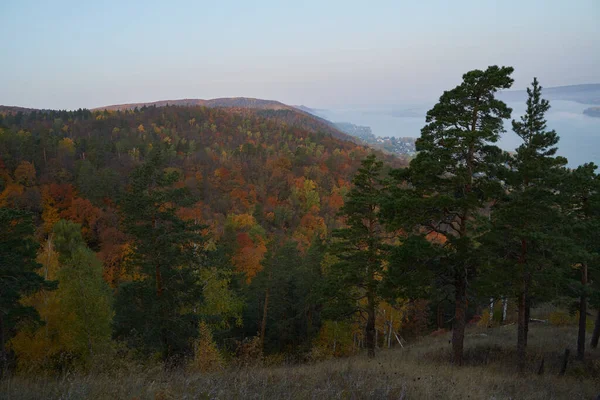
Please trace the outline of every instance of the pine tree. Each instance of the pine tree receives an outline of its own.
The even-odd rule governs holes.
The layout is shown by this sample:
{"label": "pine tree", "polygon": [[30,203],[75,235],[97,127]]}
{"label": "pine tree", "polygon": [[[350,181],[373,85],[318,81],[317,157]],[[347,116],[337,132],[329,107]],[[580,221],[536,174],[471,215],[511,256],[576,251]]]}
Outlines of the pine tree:
{"label": "pine tree", "polygon": [[550,106],[548,101],[541,98],[542,88],[535,77],[531,86],[528,90],[527,110],[519,121],[512,120],[513,131],[523,140],[514,155],[509,157],[504,177],[505,187],[505,195],[499,199],[492,211],[491,220],[493,228],[484,239],[485,247],[490,253],[494,269],[492,273],[494,280],[512,289],[513,293],[517,298],[518,310],[518,322],[517,351],[520,369],[524,367],[531,301],[535,294],[540,298],[553,295],[560,290],[558,286],[564,271],[564,259],[570,245],[559,229],[563,217],[559,211],[559,199],[556,188],[563,175],[566,159],[555,155],[559,138],[555,131],[547,130],[545,116]]}
{"label": "pine tree", "polygon": [[380,222],[380,202],[384,189],[381,177],[383,163],[370,154],[363,162],[353,180],[353,187],[348,194],[340,213],[345,219],[346,228],[334,231],[330,251],[339,260],[329,268],[326,289],[330,310],[334,309],[338,316],[349,316],[357,313],[366,314],[366,343],[369,357],[375,357],[375,321],[377,307],[382,297],[384,268],[387,246],[384,242],[385,231]]}
{"label": "pine tree", "polygon": [[[444,92],[437,103],[427,114],[426,120],[427,124],[421,131],[421,137],[416,141],[417,156],[412,160],[408,170],[394,172],[397,184],[395,201],[387,201],[385,218],[392,221],[392,226],[403,227],[409,236],[406,240],[419,254],[412,256],[430,260],[434,275],[430,278],[437,280],[439,287],[450,287],[454,293],[455,307],[452,342],[454,364],[461,365],[463,361],[463,345],[466,320],[468,285],[477,276],[477,239],[484,221],[482,211],[500,191],[499,173],[502,165],[502,152],[495,144],[503,131],[503,120],[510,117],[511,109],[495,97],[497,91],[511,87],[513,67],[490,66],[485,71],[473,70],[463,75],[463,82],[452,90]],[[424,241],[425,237],[436,244],[438,248],[432,248]]]}
{"label": "pine tree", "polygon": [[35,271],[42,266],[36,262],[37,243],[33,239],[34,232],[33,215],[27,212],[4,208],[0,208],[0,271],[3,271],[0,275],[0,378],[4,373],[8,365],[8,352],[6,348],[7,342],[15,335],[17,325],[26,320],[39,321],[39,315],[33,307],[23,305],[21,301],[24,297],[34,293],[41,289],[49,290],[55,288],[55,283],[47,281]]}
{"label": "pine tree", "polygon": [[575,289],[576,294],[579,298],[579,322],[577,348],[577,358],[584,360],[588,300],[600,297],[600,287],[597,280],[600,276],[600,247],[596,236],[600,228],[600,176],[595,172],[598,167],[591,162],[578,167],[569,174],[560,186],[560,193],[563,198],[563,209],[568,219],[568,233],[573,240],[572,260],[575,274],[571,274],[572,282],[571,287]]}
{"label": "pine tree", "polygon": [[199,283],[198,269],[202,266],[204,238],[201,233],[204,226],[180,219],[176,214],[176,207],[190,197],[185,189],[178,189],[174,187],[178,174],[164,169],[164,152],[158,149],[151,154],[148,160],[132,173],[130,187],[121,204],[121,209],[125,231],[132,237],[133,253],[129,265],[141,278],[121,285],[119,289],[116,304],[115,324],[117,337],[128,341],[130,345],[150,352],[157,351],[165,361],[181,355],[190,349],[191,338],[196,337],[198,317],[194,310],[202,302],[202,287]]}

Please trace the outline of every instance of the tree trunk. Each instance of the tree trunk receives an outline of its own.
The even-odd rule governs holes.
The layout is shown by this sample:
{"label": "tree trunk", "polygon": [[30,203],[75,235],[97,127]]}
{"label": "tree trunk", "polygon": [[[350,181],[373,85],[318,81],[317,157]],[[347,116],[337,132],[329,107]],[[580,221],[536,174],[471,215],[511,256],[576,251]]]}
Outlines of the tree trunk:
{"label": "tree trunk", "polygon": [[503,325],[506,321],[507,315],[508,301],[506,297],[507,296],[503,296],[503,306],[502,319],[502,323]]}
{"label": "tree trunk", "polygon": [[265,299],[263,309],[263,313],[262,318],[260,335],[261,347],[264,352],[264,340],[266,332],[267,317],[269,300],[270,288],[268,285],[266,291],[265,295]]}
{"label": "tree trunk", "polygon": [[455,277],[455,316],[453,326],[452,344],[453,352],[453,361],[455,365],[459,366],[463,364],[463,357],[464,339],[466,320],[466,278],[462,272],[458,272]]}
{"label": "tree trunk", "polygon": [[[528,335],[530,319],[531,309],[531,297],[529,294],[529,292],[527,288],[526,296],[525,311],[525,315],[524,326],[525,334],[524,339],[525,347],[527,347],[528,343]],[[526,287],[529,288],[529,282]]]}
{"label": "tree trunk", "polygon": [[600,337],[600,310],[599,308],[597,315],[595,323],[595,326],[592,334],[591,343],[591,347],[595,349],[597,348]]}
{"label": "tree trunk", "polygon": [[4,377],[7,364],[7,353],[5,347],[5,336],[4,317],[2,312],[0,310],[0,380]]}
{"label": "tree trunk", "polygon": [[518,307],[518,321],[517,344],[517,351],[518,365],[520,370],[524,369],[525,357],[526,342],[525,321],[525,295],[523,291],[519,295],[517,303]]}
{"label": "tree trunk", "polygon": [[525,368],[526,352],[528,331],[529,307],[528,291],[529,287],[529,280],[527,276],[524,279],[523,286],[518,298],[518,324],[517,347],[518,368],[522,371]]}
{"label": "tree trunk", "polygon": [[391,341],[393,330],[393,315],[391,315],[390,318],[390,323],[388,337],[388,341],[387,345],[388,349],[391,348]]}
{"label": "tree trunk", "polygon": [[375,303],[372,295],[368,296],[367,312],[366,335],[366,342],[368,353],[368,358],[374,358],[375,356]]}
{"label": "tree trunk", "polygon": [[587,321],[587,298],[585,290],[587,285],[587,279],[588,271],[587,264],[583,262],[582,267],[582,271],[581,282],[583,287],[582,289],[582,293],[580,297],[579,312],[579,327],[578,331],[577,352],[577,359],[584,360],[585,350],[586,323]]}

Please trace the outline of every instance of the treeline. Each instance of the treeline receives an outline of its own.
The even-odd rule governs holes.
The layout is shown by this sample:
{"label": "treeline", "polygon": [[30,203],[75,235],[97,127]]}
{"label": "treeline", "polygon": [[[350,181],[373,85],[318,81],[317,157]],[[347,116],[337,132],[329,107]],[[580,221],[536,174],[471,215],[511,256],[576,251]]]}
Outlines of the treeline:
{"label": "treeline", "polygon": [[[379,159],[367,149],[316,130],[315,125],[301,124],[303,116],[278,116],[274,113],[192,107],[153,107],[127,111],[6,113],[0,120],[0,266],[4,272],[0,277],[0,360],[3,370],[52,372],[93,367],[108,359],[159,360],[169,366],[183,365],[200,370],[219,368],[227,361],[241,365],[266,356],[297,361],[345,354],[365,347],[373,357],[377,348],[440,329],[452,328],[453,362],[462,365],[465,326],[494,301],[517,304],[519,365],[524,368],[531,306],[550,301],[576,304],[580,322],[578,356],[584,358],[587,306],[600,307],[598,240],[594,239],[600,223],[600,181],[593,163],[567,170],[565,159],[556,155],[558,135],[546,127],[544,116],[549,106],[536,79],[530,87],[526,114],[511,124],[523,143],[511,154],[495,146],[512,111],[494,95],[512,85],[512,68],[495,66],[466,73],[460,86],[444,93],[427,115],[426,123],[416,144],[418,153],[407,168],[390,158]],[[591,343],[597,346],[600,324],[598,319]]]}
{"label": "treeline", "polygon": [[[463,347],[466,323],[497,300],[515,301],[517,308],[517,355],[520,368],[525,366],[531,305],[549,302],[570,306],[574,298],[579,321],[577,358],[584,359],[588,303],[600,307],[599,243],[595,236],[600,226],[600,177],[593,162],[572,170],[565,167],[567,159],[556,155],[559,138],[555,131],[547,129],[545,115],[551,105],[541,97],[542,89],[536,78],[528,89],[527,112],[512,123],[512,129],[523,142],[513,153],[504,152],[495,145],[504,129],[503,121],[511,117],[511,108],[494,97],[498,90],[510,88],[512,68],[493,66],[484,71],[474,70],[464,75],[462,84],[442,95],[439,101],[427,114],[426,125],[416,143],[418,154],[408,167],[382,174],[383,163],[372,156],[368,157],[357,174],[342,210],[348,227],[334,232],[331,250],[339,261],[332,266],[331,294],[349,310],[358,305],[358,311],[366,315],[366,342],[371,356],[375,350],[377,309],[382,300],[394,305],[407,299],[453,302],[452,329],[453,363],[463,364]],[[596,348],[600,331],[599,312],[591,343]]]}

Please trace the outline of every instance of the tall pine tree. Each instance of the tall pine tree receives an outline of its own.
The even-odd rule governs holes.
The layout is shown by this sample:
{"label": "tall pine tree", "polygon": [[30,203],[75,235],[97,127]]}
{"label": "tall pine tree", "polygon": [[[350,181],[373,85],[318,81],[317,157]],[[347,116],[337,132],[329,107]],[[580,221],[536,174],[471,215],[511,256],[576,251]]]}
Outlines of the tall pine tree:
{"label": "tall pine tree", "polygon": [[520,368],[524,367],[531,302],[533,296],[541,298],[555,294],[564,271],[565,255],[569,248],[568,241],[560,230],[562,216],[559,210],[560,198],[557,194],[556,188],[564,172],[565,159],[555,155],[559,138],[555,131],[547,130],[545,114],[550,107],[549,102],[541,98],[542,88],[535,77],[531,87],[527,89],[528,95],[526,113],[518,120],[512,120],[513,131],[522,139],[522,144],[516,149],[516,153],[508,158],[504,177],[505,187],[505,195],[500,198],[493,208],[491,218],[493,229],[485,236],[486,249],[490,251],[493,267],[492,273],[495,280],[512,289],[512,295],[517,296],[518,316],[517,354]]}
{"label": "tall pine tree", "polygon": [[498,174],[502,165],[502,152],[495,144],[503,131],[503,120],[510,117],[511,110],[506,104],[495,97],[498,90],[509,88],[512,84],[512,67],[489,66],[485,71],[473,70],[463,75],[463,82],[452,90],[444,92],[439,101],[427,114],[426,120],[427,124],[421,131],[421,137],[415,142],[418,153],[406,171],[395,173],[400,189],[396,205],[386,212],[386,218],[391,218],[410,235],[430,238],[437,237],[434,241],[439,249],[430,249],[422,240],[409,237],[405,240],[418,247],[425,258],[435,255],[435,262],[430,263],[441,286],[449,285],[454,291],[454,313],[452,342],[454,364],[461,365],[463,361],[463,347],[469,282],[476,277],[478,268],[477,241],[483,224],[482,211],[501,190]]}
{"label": "tall pine tree", "polygon": [[587,317],[587,308],[588,300],[594,300],[600,296],[600,288],[598,284],[598,279],[600,272],[600,246],[596,236],[600,228],[600,176],[596,172],[597,166],[592,163],[587,163],[570,172],[566,179],[564,179],[560,187],[560,193],[564,198],[563,207],[568,219],[568,233],[573,240],[573,252],[571,274],[572,281],[571,288],[575,289],[574,295],[578,295],[579,322],[577,348],[577,358],[584,360]]}
{"label": "tall pine tree", "polygon": [[176,172],[170,172],[164,168],[164,152],[156,149],[148,160],[132,173],[129,191],[125,194],[121,207],[124,228],[133,240],[133,254],[129,264],[140,278],[122,285],[119,289],[116,303],[115,330],[117,338],[125,339],[133,346],[143,350],[160,352],[163,360],[176,361],[173,357],[177,357],[190,350],[193,337],[197,335],[198,317],[195,311],[202,302],[202,287],[199,283],[199,272],[204,252],[204,239],[201,233],[204,226],[183,220],[176,215],[177,206],[188,198],[186,189],[176,189],[174,184],[179,178]]}
{"label": "tall pine tree", "polygon": [[366,316],[366,343],[369,357],[375,357],[375,321],[377,307],[382,297],[384,268],[387,246],[384,239],[385,231],[380,222],[380,202],[384,188],[381,176],[383,163],[370,154],[363,162],[353,180],[354,186],[350,191],[340,212],[347,227],[333,232],[333,242],[330,250],[339,260],[328,270],[326,288],[329,299],[329,310],[334,310],[340,316],[348,316],[358,313]]}

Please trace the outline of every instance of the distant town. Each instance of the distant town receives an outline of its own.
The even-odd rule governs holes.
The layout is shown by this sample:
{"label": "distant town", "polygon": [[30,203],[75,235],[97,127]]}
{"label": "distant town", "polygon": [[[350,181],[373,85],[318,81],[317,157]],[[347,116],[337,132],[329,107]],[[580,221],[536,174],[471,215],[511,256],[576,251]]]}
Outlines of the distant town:
{"label": "distant town", "polygon": [[338,129],[350,135],[360,139],[370,146],[400,156],[406,156],[411,157],[416,154],[415,142],[416,138],[408,137],[379,137],[374,135],[370,127],[366,126],[361,126],[346,122],[336,122],[335,125]]}

